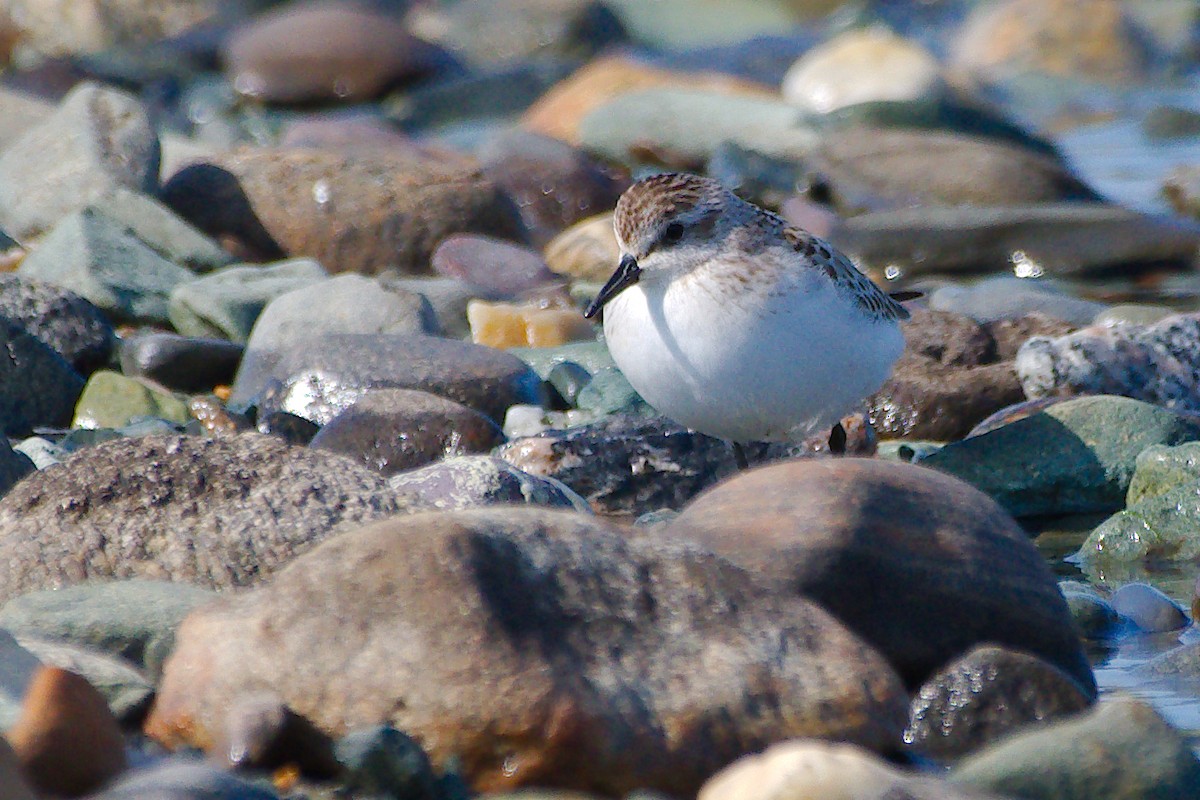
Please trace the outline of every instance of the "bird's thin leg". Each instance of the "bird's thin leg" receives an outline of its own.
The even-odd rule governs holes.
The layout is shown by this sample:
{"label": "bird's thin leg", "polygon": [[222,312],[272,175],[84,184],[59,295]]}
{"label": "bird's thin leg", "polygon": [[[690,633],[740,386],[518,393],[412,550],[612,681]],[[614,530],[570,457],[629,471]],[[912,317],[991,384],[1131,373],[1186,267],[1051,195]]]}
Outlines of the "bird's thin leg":
{"label": "bird's thin leg", "polygon": [[746,470],[749,466],[747,457],[743,447],[739,442],[731,442],[734,452],[735,462],[739,470]]}
{"label": "bird's thin leg", "polygon": [[839,422],[833,426],[828,441],[830,452],[835,455],[844,455],[846,451],[847,438],[847,434],[842,424]]}

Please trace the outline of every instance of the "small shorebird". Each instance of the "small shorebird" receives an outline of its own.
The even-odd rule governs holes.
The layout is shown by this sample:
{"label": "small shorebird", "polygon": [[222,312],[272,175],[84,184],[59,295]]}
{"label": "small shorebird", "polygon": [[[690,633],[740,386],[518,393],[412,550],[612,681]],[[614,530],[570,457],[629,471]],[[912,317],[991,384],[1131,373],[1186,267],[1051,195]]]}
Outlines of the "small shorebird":
{"label": "small shorebird", "polygon": [[614,226],[621,253],[619,266],[584,314],[589,319],[604,309],[603,325],[608,348],[633,387],[659,412],[694,430],[733,442],[739,466],[746,467],[743,444],[756,441],[797,442],[817,432],[832,430],[830,444],[835,453],[844,450],[845,434],[838,421],[883,384],[905,344],[898,322],[910,316],[897,299],[882,290],[828,243],[741,199],[712,179],[686,174],[662,174],[637,182],[622,195],[615,210]]}

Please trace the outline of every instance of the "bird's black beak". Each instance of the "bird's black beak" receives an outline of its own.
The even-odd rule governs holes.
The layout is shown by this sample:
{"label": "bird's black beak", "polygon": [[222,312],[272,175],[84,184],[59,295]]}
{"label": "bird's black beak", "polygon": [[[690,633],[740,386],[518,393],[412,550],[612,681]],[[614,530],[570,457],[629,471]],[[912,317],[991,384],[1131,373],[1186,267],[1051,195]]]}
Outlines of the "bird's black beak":
{"label": "bird's black beak", "polygon": [[584,313],[585,318],[591,319],[611,300],[627,288],[637,283],[641,270],[634,256],[627,254],[622,256],[618,268],[601,289],[599,293]]}

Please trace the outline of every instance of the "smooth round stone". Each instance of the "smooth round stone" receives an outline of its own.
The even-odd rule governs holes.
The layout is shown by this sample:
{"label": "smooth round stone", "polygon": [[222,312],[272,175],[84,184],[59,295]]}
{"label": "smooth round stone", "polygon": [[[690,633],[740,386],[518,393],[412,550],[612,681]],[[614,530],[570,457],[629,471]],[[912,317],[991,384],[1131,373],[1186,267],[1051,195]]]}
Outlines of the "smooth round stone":
{"label": "smooth round stone", "polygon": [[552,367],[545,380],[552,386],[568,407],[576,406],[580,392],[592,379],[592,374],[584,367],[572,361],[563,361]]}
{"label": "smooth round stone", "polygon": [[799,22],[800,16],[783,0],[659,0],[649,3],[638,0],[606,0],[636,40],[658,49],[677,50],[686,48],[731,43],[792,28]]}
{"label": "smooth round stone", "polygon": [[391,147],[416,153],[427,152],[424,145],[406,135],[385,118],[364,113],[348,114],[323,114],[298,119],[288,123],[280,136],[280,146],[287,148],[315,147],[337,149],[351,149],[359,147]]}
{"label": "smooth round stone", "polygon": [[769,98],[774,94],[772,87],[704,69],[684,72],[657,68],[625,56],[615,55],[596,58],[553,87],[527,109],[522,118],[522,126],[526,129],[576,145],[580,144],[579,124],[592,111],[624,93],[647,88],[669,86],[735,95]]}
{"label": "smooth round stone", "polygon": [[21,43],[44,55],[71,55],[96,54],[111,48],[141,48],[180,34],[192,27],[215,21],[233,5],[219,0],[164,0],[160,2],[145,2],[141,0],[72,0],[68,3],[15,0],[9,4],[10,25],[15,24]]}
{"label": "smooth round stone", "polygon": [[238,92],[258,100],[274,103],[329,101],[353,102],[370,99],[397,82],[410,80],[435,71],[448,61],[438,48],[410,34],[400,15],[377,11],[363,5],[335,0],[319,0],[305,4],[293,4],[267,11],[232,33],[222,52],[227,78]]}
{"label": "smooth round stone", "polygon": [[175,628],[191,610],[216,598],[213,592],[185,584],[133,579],[30,592],[11,599],[0,609],[0,627],[17,635],[54,639],[96,649],[129,661],[153,676],[157,676],[174,643]]}
{"label": "smooth round stone", "polygon": [[1090,640],[1102,640],[1112,637],[1121,626],[1120,616],[1110,603],[1098,594],[1064,590],[1063,594],[1071,614],[1084,638]]}
{"label": "smooth round stone", "polygon": [[1035,656],[1006,648],[984,645],[973,649],[939,670],[916,692],[910,706],[910,723],[905,732],[905,742],[922,754],[941,760],[951,760],[970,753],[1019,729],[1084,710],[1093,702],[1074,680],[1058,668]]}
{"label": "smooth round stone", "polygon": [[207,800],[278,800],[278,795],[256,783],[240,778],[229,771],[189,757],[172,757],[146,766],[129,770],[102,791],[91,796],[90,800],[145,800],[150,797],[165,800],[191,800],[198,797]]}
{"label": "smooth round stone", "polygon": [[191,418],[185,401],[182,397],[158,390],[143,382],[113,371],[99,370],[90,377],[82,392],[76,405],[72,427],[89,429],[108,428],[121,428],[140,418],[152,417],[183,424]]}
{"label": "smooth round stone", "polygon": [[[948,206],[1017,207],[1062,201],[1097,201],[1099,196],[1073,173],[1062,159],[1015,143],[946,130],[849,125],[828,132],[804,162],[812,174],[818,176],[832,196],[833,205],[846,216],[866,210],[911,209],[915,206]],[[1002,259],[988,267],[990,272],[1002,266]]]}
{"label": "smooth round stone", "polygon": [[126,376],[146,378],[169,388],[183,392],[199,392],[212,390],[214,386],[231,384],[244,350],[243,345],[223,339],[187,337],[168,333],[142,333],[122,340],[120,358],[122,371]]}
{"label": "smooth round stone", "polygon": [[21,765],[8,742],[5,740],[0,742],[0,785],[4,786],[7,793],[5,800],[36,800],[37,796],[33,788],[29,786]]}
{"label": "smooth round stone", "polygon": [[431,266],[436,274],[457,279],[482,288],[486,293],[517,294],[558,281],[558,276],[551,272],[542,258],[532,250],[490,237],[467,234],[455,234],[444,239],[433,252]]}
{"label": "smooth round stone", "polygon": [[52,284],[15,274],[0,275],[0,315],[18,322],[29,332],[58,352],[80,373],[87,374],[107,363],[115,344],[116,337],[112,326],[100,309],[76,293]]}
{"label": "smooth round stone", "polygon": [[0,600],[35,590],[71,586],[90,581],[136,578],[169,580],[210,588],[245,586],[264,579],[322,539],[374,519],[397,513],[401,507],[381,476],[341,456],[289,446],[280,439],[255,434],[243,434],[215,439],[175,435],[150,435],[112,440],[81,450],[56,467],[30,475],[0,499]]}
{"label": "smooth round stone", "polygon": [[160,155],[159,142],[144,105],[124,92],[85,82],[72,90],[50,116],[7,145],[0,156],[0,228],[20,241],[41,234],[70,213],[83,208],[119,186],[152,194],[157,190]]}
{"label": "smooth round stone", "polygon": [[1190,621],[1182,609],[1169,597],[1159,589],[1144,583],[1132,583],[1122,586],[1113,592],[1110,601],[1116,611],[1143,631],[1154,633],[1178,630],[1187,627]]}
{"label": "smooth round stone", "polygon": [[363,793],[403,798],[433,798],[437,796],[437,779],[428,758],[417,742],[402,732],[388,725],[380,725],[352,731],[338,740],[335,745],[336,757],[346,771],[343,781],[349,788]]}
{"label": "smooth round stone", "polygon": [[620,258],[620,247],[616,240],[611,213],[605,213],[577,223],[557,236],[547,244],[544,253],[547,264],[552,271],[560,275],[601,284],[608,279],[615,270]]}
{"label": "smooth round stone", "polygon": [[380,277],[381,284],[385,289],[412,292],[426,299],[433,311],[435,329],[447,338],[464,339],[470,337],[470,326],[465,312],[471,301],[481,296],[481,290],[457,279],[434,277],[399,277],[390,275]]}
{"label": "smooth round stone", "polygon": [[660,535],[689,540],[711,549],[776,585],[816,600],[877,648],[912,686],[920,685],[936,670],[976,644],[991,643],[1032,653],[1059,667],[1093,696],[1096,685],[1067,607],[1044,560],[1023,530],[989,497],[961,481],[923,467],[869,459],[801,459],[746,472],[698,497]]}
{"label": "smooth round stone", "polygon": [[932,309],[963,314],[983,323],[1007,319],[1015,319],[1035,312],[1077,326],[1087,325],[1108,308],[1103,304],[1072,297],[1036,281],[1008,276],[986,279],[970,286],[948,286],[937,289],[929,297],[929,304]]}
{"label": "smooth round stone", "polygon": [[170,294],[168,313],[175,330],[187,336],[221,338],[240,343],[247,341],[254,326],[267,305],[280,296],[309,285],[325,282],[329,274],[314,260],[301,258],[267,264],[240,264],[220,269],[177,286]]}
{"label": "smooth round stone", "polygon": [[1135,464],[1135,470],[1130,482],[1126,498],[1126,507],[1132,506],[1145,500],[1162,495],[1173,489],[1200,481],[1200,442],[1186,442],[1177,446],[1150,446],[1138,454]]}
{"label": "smooth round stone", "polygon": [[1036,336],[1060,336],[1071,332],[1075,326],[1056,317],[1039,312],[1032,312],[1013,319],[1005,319],[988,322],[983,326],[996,342],[997,357],[1004,361],[1012,361],[1026,341]]}
{"label": "smooth round stone", "polygon": [[1165,306],[1138,304],[1118,304],[1107,308],[1096,315],[1092,322],[1093,324],[1107,326],[1123,324],[1146,325],[1151,325],[1158,322],[1175,313],[1175,310]]}
{"label": "smooth round stone", "polygon": [[983,796],[968,790],[950,786],[939,780],[902,772],[877,756],[852,745],[814,740],[797,740],[774,744],[761,753],[743,757],[712,777],[701,789],[697,800],[805,800],[819,798],[823,800],[867,800],[875,798],[903,798],[909,800],[986,800]]}
{"label": "smooth round stone", "polygon": [[578,221],[612,209],[629,182],[628,178],[591,160],[581,151],[557,139],[518,130],[513,130],[491,139],[480,154],[485,172],[515,200],[534,243],[544,244]]}
{"label": "smooth round stone", "polygon": [[343,454],[387,476],[422,466],[441,459],[473,453],[485,453],[506,440],[495,422],[476,411],[442,397],[423,392],[400,389],[382,389],[368,392],[322,427],[310,443],[311,447]]}
{"label": "smooth round stone", "polygon": [[[565,56],[583,60],[608,46],[617,44],[625,39],[625,32],[620,21],[607,4],[593,0],[462,0],[444,8],[438,17],[428,19],[425,24],[451,52],[480,71],[523,61]],[[418,15],[416,24],[419,31],[422,27],[422,19]]]}
{"label": "smooth round stone", "polygon": [[880,751],[896,746],[905,715],[906,693],[884,661],[813,602],[765,587],[750,574],[701,549],[629,540],[627,534],[588,514],[517,507],[401,515],[336,538],[301,558],[259,590],[235,595],[191,614],[182,626],[146,730],[154,739],[172,746],[209,743],[234,697],[249,687],[270,686],[284,704],[328,734],[388,723],[422,742],[436,770],[456,763],[473,791],[483,793],[536,785],[622,795],[638,787],[690,797],[712,773],[735,758],[782,739],[811,736],[842,740]]}
{"label": "smooth round stone", "polygon": [[270,389],[260,400],[260,412],[285,411],[323,425],[368,390],[394,388],[427,391],[455,401],[500,421],[509,406],[519,403],[540,404],[543,393],[539,376],[514,355],[472,343],[422,336],[331,334],[309,341],[302,341],[278,352],[259,351],[252,347],[244,358],[229,401],[234,406],[257,398],[263,389]]}
{"label": "smooth round stone", "polygon": [[154,694],[154,682],[128,661],[93,648],[34,635],[18,634],[18,641],[45,664],[70,671],[84,678],[103,698],[111,714],[123,724],[138,724],[145,715]]}
{"label": "smooth round stone", "polygon": [[1119,696],[1108,698],[1086,714],[1020,733],[965,759],[948,776],[954,784],[1031,800],[1093,800],[1100,797],[1124,800],[1152,797],[1186,798],[1200,794],[1200,763],[1187,740],[1144,701]]}
{"label": "smooth round stone", "polygon": [[127,765],[123,736],[119,726],[100,693],[78,674],[61,668],[44,666],[35,673],[24,698],[21,717],[4,733],[30,780],[44,795],[76,797],[101,788],[124,770]]}
{"label": "smooth round stone", "polygon": [[783,79],[781,92],[788,101],[807,111],[822,114],[847,106],[870,101],[904,101],[932,97],[944,88],[940,65],[932,53],[920,45],[880,27],[847,31],[811,49],[794,64]]}
{"label": "smooth round stone", "polygon": [[459,510],[482,506],[513,504],[525,504],[590,512],[588,503],[563,483],[553,478],[527,473],[500,459],[486,456],[460,456],[431,464],[422,468],[393,475],[388,484],[403,500],[407,507],[424,510]]}
{"label": "smooth round stone", "polygon": [[[952,443],[921,461],[926,466],[954,475],[983,490],[1016,516],[1111,512],[1123,507],[1138,454],[1151,445],[1172,445],[1200,438],[1200,420],[1156,406],[1124,397],[1094,396],[1059,402],[1035,414],[962,441]],[[1029,470],[1030,463],[1039,465],[1038,470]]]}
{"label": "smooth round stone", "polygon": [[1113,83],[1137,81],[1145,77],[1153,56],[1122,4],[1113,0],[1005,0],[999,3],[978,6],[955,37],[952,59],[955,65],[985,79],[998,80],[1029,72],[1079,79]]}
{"label": "smooth round stone", "polygon": [[374,274],[391,268],[407,274],[427,274],[434,246],[451,233],[471,232],[518,240],[525,235],[517,206],[477,165],[463,157],[416,156],[380,148],[360,148],[348,151],[312,148],[280,148],[244,147],[181,169],[166,182],[161,193],[166,204],[210,236],[229,237],[251,251],[277,258],[281,255],[314,257],[330,271]]}

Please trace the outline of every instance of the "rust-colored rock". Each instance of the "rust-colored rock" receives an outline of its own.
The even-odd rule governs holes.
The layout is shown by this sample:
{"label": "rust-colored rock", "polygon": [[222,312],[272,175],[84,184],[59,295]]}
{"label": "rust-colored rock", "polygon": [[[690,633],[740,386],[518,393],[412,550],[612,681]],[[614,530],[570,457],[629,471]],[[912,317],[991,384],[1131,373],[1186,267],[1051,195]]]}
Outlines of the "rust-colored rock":
{"label": "rust-colored rock", "polygon": [[817,601],[884,654],[910,685],[919,685],[933,671],[975,645],[990,642],[1028,651],[1060,667],[1093,696],[1096,685],[1068,609],[1044,560],[1025,533],[1004,510],[982,492],[950,476],[906,463],[849,458],[787,462],[746,473],[698,497],[660,534],[700,543],[769,581]]}
{"label": "rust-colored rock", "polygon": [[705,551],[674,543],[633,541],[599,519],[570,512],[509,508],[399,516],[340,537],[294,562],[269,585],[196,610],[182,625],[146,732],[165,744],[211,747],[233,701],[247,688],[270,686],[284,704],[332,736],[384,722],[410,734],[440,766],[453,757],[474,789],[484,792],[531,785],[575,789],[619,796],[641,787],[690,797],[708,776],[737,757],[783,739],[802,735],[850,741],[879,752],[896,747],[907,700],[898,678],[882,659],[812,602],[764,586],[751,575]]}
{"label": "rust-colored rock", "polygon": [[281,255],[314,257],[331,272],[352,271],[373,274],[389,268],[412,274],[428,274],[431,253],[440,241],[453,233],[472,232],[519,240],[526,235],[515,203],[468,158],[436,158],[389,148],[321,149],[311,148],[241,148],[180,169],[163,187],[163,199],[179,214],[210,235],[270,258]]}
{"label": "rust-colored rock", "polygon": [[590,112],[616,97],[627,92],[661,86],[673,86],[764,97],[777,97],[776,92],[771,87],[716,73],[682,73],[641,64],[625,57],[613,56],[594,60],[552,88],[528,109],[523,119],[523,126],[529,130],[576,144],[580,143],[578,125]]}
{"label": "rust-colored rock", "polygon": [[25,695],[20,718],[6,735],[26,775],[40,792],[47,795],[75,797],[95,790],[124,770],[126,763],[123,738],[118,724],[100,693],[80,675],[55,667],[43,667],[34,676]]}

